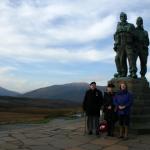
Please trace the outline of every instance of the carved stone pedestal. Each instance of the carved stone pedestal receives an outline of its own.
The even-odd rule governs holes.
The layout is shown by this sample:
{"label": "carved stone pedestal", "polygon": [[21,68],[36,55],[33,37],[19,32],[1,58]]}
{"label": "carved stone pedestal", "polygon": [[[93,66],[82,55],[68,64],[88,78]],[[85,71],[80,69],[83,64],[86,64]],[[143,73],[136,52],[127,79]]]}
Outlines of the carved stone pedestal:
{"label": "carved stone pedestal", "polygon": [[146,79],[142,79],[138,78],[139,79],[134,79],[126,77],[122,78],[114,78],[107,82],[110,82],[114,84],[115,86],[114,91],[118,91],[119,90],[119,86],[121,82],[126,82],[128,87],[128,90],[132,93],[134,97],[134,101],[132,109],[131,118],[131,127],[132,131],[135,131],[140,134],[143,133],[150,133],[150,92],[149,83]]}

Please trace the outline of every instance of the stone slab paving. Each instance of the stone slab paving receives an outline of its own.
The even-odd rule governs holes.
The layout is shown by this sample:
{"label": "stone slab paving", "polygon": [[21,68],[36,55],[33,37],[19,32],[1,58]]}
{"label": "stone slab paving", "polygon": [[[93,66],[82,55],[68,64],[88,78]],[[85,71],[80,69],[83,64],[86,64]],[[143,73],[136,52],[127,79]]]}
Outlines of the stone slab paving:
{"label": "stone slab paving", "polygon": [[[7,130],[0,130],[0,150],[150,150],[150,135],[135,135],[131,134],[128,141],[121,140],[116,137],[108,137],[104,134],[98,137],[96,135],[92,135],[90,136],[86,134],[84,134],[84,121],[83,117],[78,119],[69,120],[65,119],[56,119],[46,124],[34,125],[29,126],[29,124],[27,127],[23,126],[19,128],[18,127],[16,128],[12,126],[7,126]],[[5,129],[4,126],[3,129]]]}

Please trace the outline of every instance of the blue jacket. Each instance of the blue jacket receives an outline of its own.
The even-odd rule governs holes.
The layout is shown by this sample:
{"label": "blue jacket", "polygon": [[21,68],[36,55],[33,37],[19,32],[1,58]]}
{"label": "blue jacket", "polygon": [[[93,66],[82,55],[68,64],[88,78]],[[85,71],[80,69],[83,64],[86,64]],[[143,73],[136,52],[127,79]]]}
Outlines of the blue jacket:
{"label": "blue jacket", "polygon": [[[126,90],[121,90],[117,93],[116,94],[113,100],[114,104],[116,107],[118,115],[129,115],[130,114],[130,110],[133,102],[133,97],[131,93],[130,93]],[[120,110],[119,108],[119,104],[121,106],[126,106],[125,109]]]}

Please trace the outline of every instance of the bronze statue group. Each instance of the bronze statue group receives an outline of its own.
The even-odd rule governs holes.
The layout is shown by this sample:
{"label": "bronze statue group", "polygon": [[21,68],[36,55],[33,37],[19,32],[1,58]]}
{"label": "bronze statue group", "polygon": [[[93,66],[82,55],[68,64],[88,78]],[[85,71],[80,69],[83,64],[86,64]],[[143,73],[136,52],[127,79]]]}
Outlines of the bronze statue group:
{"label": "bronze statue group", "polygon": [[145,29],[144,31],[143,22],[143,21],[142,17],[138,17],[136,21],[136,27],[132,24],[127,22],[127,15],[123,12],[121,12],[120,17],[120,22],[118,22],[116,31],[114,35],[114,41],[115,41],[114,45],[114,49],[116,52],[115,62],[116,64],[117,72],[114,76],[118,78],[119,77],[126,77],[128,73],[128,69],[127,62],[128,59],[129,67],[129,73],[131,73],[127,76],[134,78],[137,78],[137,69],[136,64],[138,56],[140,60],[140,65],[141,69],[140,72],[141,78],[144,78],[145,80],[145,75],[147,71],[147,64],[148,52],[149,40],[148,33]]}
{"label": "bronze statue group", "polygon": [[[105,92],[103,97],[102,92],[96,88],[96,83],[92,82],[89,89],[86,93],[83,102],[83,110],[85,111],[87,118],[87,127],[89,136],[93,133],[97,135],[101,134],[99,122],[100,116],[100,110],[104,111],[104,119],[107,123],[107,136],[114,136],[114,130],[116,120],[118,121],[120,126],[119,129],[119,138],[123,138],[124,140],[128,140],[128,130],[130,123],[130,112],[132,105],[133,101],[132,94],[128,90],[127,84],[125,82],[121,82],[117,93],[114,93],[113,90],[114,84],[108,84]],[[136,21],[136,27],[132,24],[127,22],[127,15],[123,12],[121,12],[120,17],[120,22],[118,22],[116,31],[114,35],[114,49],[116,53],[115,61],[117,70],[117,73],[113,76],[116,78],[128,77],[137,79],[137,68],[136,64],[138,56],[140,60],[140,66],[141,70],[140,71],[141,79],[146,79],[145,76],[147,69],[148,50],[149,42],[148,31],[144,30],[142,17],[138,17]],[[128,65],[129,63],[129,76],[128,73]]]}

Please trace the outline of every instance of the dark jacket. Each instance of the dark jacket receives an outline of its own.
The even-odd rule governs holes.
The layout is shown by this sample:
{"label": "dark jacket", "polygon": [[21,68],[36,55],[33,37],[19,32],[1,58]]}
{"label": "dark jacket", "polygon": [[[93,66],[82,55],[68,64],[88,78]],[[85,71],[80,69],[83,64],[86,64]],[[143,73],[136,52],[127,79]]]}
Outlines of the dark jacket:
{"label": "dark jacket", "polygon": [[[114,105],[115,105],[117,109],[118,115],[129,115],[130,114],[130,110],[133,102],[133,98],[131,93],[130,93],[126,90],[121,90],[115,95],[114,100]],[[125,109],[120,110],[119,108],[119,104],[121,106],[126,106]]]}
{"label": "dark jacket", "polygon": [[97,89],[93,90],[89,89],[86,93],[84,98],[83,105],[83,109],[86,113],[88,115],[96,116],[100,116],[100,110],[103,102],[103,98],[102,93],[101,91]]}
{"label": "dark jacket", "polygon": [[[104,107],[103,111],[106,112],[114,112],[114,108],[115,108],[113,101],[113,99],[115,95],[116,94],[112,93],[105,92],[104,95],[104,99],[103,103]],[[112,108],[113,109],[108,109],[108,106],[111,106]]]}
{"label": "dark jacket", "polygon": [[[114,119],[115,115],[114,117],[115,113],[115,106],[113,102],[113,99],[115,95],[115,93],[111,93],[105,92],[104,95],[103,105],[104,117],[105,120],[112,119]],[[108,109],[108,106],[111,106],[111,109]]]}

